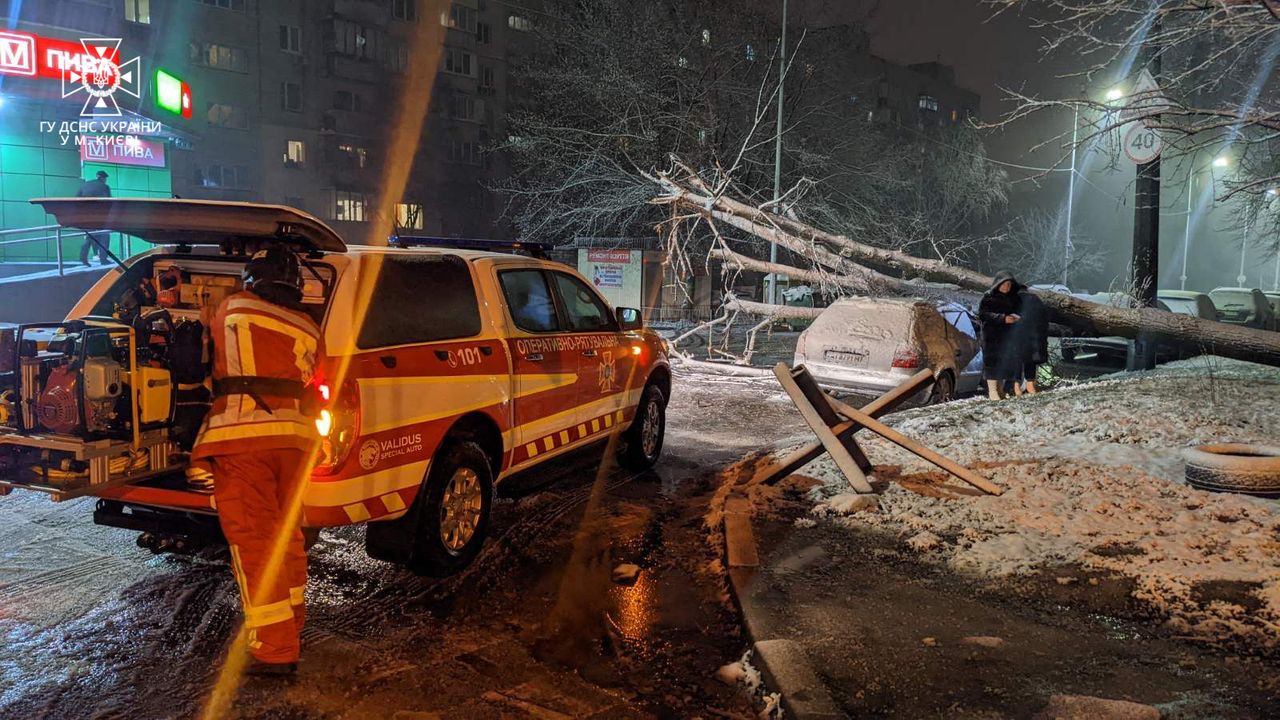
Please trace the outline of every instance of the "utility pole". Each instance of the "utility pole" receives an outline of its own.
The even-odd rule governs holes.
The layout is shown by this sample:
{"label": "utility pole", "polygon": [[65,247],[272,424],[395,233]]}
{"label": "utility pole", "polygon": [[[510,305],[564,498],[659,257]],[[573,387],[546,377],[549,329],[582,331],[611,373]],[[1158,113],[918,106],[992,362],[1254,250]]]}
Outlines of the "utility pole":
{"label": "utility pole", "polygon": [[1188,277],[1188,263],[1189,247],[1191,239],[1191,232],[1193,205],[1195,162],[1196,157],[1193,152],[1189,165],[1187,177],[1187,208],[1185,221],[1184,244],[1182,259],[1182,269],[1180,277],[1180,290],[1185,291]]}
{"label": "utility pole", "polygon": [[[1158,156],[1152,160],[1138,165],[1135,188],[1135,214],[1132,263],[1133,271],[1132,282],[1138,307],[1145,308],[1155,306],[1158,279],[1160,188],[1161,163]],[[1155,368],[1156,346],[1148,332],[1140,328],[1129,358],[1128,370],[1149,370]],[[1158,85],[1161,72],[1160,46],[1145,42],[1139,54],[1140,61],[1136,65],[1137,69],[1149,68]],[[1148,36],[1158,38],[1162,30],[1158,17],[1153,23]],[[1151,119],[1158,124],[1160,115],[1156,114]]]}
{"label": "utility pole", "polygon": [[[778,92],[775,149],[775,162],[773,208],[775,213],[780,213],[782,145],[784,114],[784,93],[787,70],[786,40],[787,32],[788,0],[783,0],[781,31],[779,85]],[[771,272],[768,277],[766,303],[777,304],[776,273]],[[777,242],[770,242],[770,263],[777,263]]]}

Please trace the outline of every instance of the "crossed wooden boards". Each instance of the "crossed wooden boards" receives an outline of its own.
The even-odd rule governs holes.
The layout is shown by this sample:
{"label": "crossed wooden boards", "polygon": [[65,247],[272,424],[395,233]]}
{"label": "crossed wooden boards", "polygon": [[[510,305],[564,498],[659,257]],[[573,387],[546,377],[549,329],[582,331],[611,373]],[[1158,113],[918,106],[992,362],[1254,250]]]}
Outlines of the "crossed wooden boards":
{"label": "crossed wooden boards", "polygon": [[874,492],[866,477],[874,468],[853,436],[857,431],[865,428],[990,495],[1000,495],[1004,490],[982,476],[883,424],[877,418],[895,409],[933,383],[933,374],[929,369],[922,370],[900,385],[860,409],[855,408],[824,393],[803,365],[793,369],[780,362],[774,369],[776,377],[818,439],[774,462],[757,470],[754,481],[772,484],[825,453],[829,454],[855,491],[862,495]]}

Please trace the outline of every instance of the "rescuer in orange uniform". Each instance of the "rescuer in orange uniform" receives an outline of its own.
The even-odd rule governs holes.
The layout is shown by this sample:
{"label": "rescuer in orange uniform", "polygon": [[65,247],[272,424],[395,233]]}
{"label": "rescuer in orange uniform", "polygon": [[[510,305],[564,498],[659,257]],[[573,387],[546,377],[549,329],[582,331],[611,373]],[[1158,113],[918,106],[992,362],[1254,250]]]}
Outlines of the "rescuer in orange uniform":
{"label": "rescuer in orange uniform", "polygon": [[316,323],[302,309],[302,277],[299,259],[285,248],[274,247],[254,254],[243,270],[245,290],[226,298],[216,311],[209,328],[213,351],[214,403],[202,426],[191,457],[197,464],[207,466],[214,476],[214,494],[221,525],[230,547],[233,570],[239,587],[252,660],[250,674],[293,674],[299,655],[299,636],[304,616],[303,596],[307,570],[303,535],[300,530],[298,497],[319,436],[306,398],[322,352],[321,333]]}

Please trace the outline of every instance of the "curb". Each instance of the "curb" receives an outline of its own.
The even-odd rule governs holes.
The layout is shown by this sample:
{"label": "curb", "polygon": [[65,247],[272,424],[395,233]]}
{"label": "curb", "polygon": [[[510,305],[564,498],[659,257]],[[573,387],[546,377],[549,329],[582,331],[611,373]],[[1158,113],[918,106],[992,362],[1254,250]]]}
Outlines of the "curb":
{"label": "curb", "polygon": [[802,720],[828,720],[842,717],[837,706],[809,662],[799,644],[784,638],[775,638],[769,628],[766,616],[753,606],[748,587],[758,572],[760,563],[751,523],[751,502],[744,496],[732,495],[726,498],[724,520],[725,551],[730,590],[737,604],[747,634],[751,640],[758,666],[768,684],[782,695],[782,703],[789,716]]}

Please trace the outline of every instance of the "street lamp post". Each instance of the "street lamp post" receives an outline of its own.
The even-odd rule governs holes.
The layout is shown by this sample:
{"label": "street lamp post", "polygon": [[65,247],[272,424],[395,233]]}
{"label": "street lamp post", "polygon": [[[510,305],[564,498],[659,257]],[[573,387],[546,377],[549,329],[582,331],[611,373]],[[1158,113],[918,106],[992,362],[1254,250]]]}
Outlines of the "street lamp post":
{"label": "street lamp post", "polygon": [[1247,278],[1245,270],[1249,236],[1252,231],[1253,220],[1251,215],[1246,217],[1242,242],[1242,247],[1239,274],[1237,277],[1237,287],[1245,287],[1247,282]]}
{"label": "street lamp post", "polygon": [[1068,287],[1068,275],[1071,259],[1072,243],[1071,238],[1076,175],[1076,162],[1078,135],[1079,113],[1079,105],[1077,104],[1074,109],[1071,151],[1071,160],[1065,228],[1064,259],[1061,282],[1064,287]]}
{"label": "street lamp post", "polygon": [[[1077,169],[1076,165],[1079,121],[1079,104],[1073,108],[1073,124],[1071,148],[1071,162],[1066,213],[1064,247],[1064,265],[1062,273],[1062,286],[1068,286],[1068,276],[1073,246],[1072,242],[1073,214]],[[1105,96],[1108,106],[1120,99],[1124,96],[1124,91],[1119,88],[1111,88]]]}
{"label": "street lamp post", "polygon": [[[787,69],[786,46],[788,6],[788,0],[783,0],[780,52],[780,64],[775,144],[774,203],[773,208],[775,213],[780,213],[782,145],[784,115],[784,92]],[[777,276],[776,271],[768,274],[767,292],[769,304],[777,304],[777,294],[776,290]],[[777,241],[770,241],[770,263],[777,264]]]}

